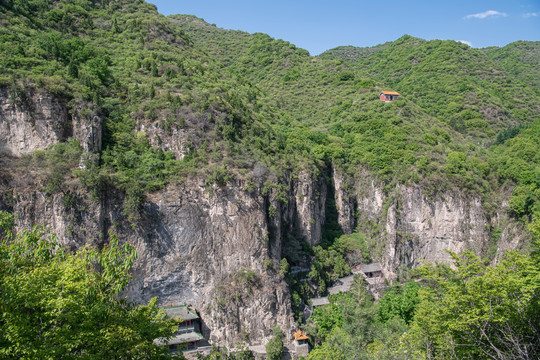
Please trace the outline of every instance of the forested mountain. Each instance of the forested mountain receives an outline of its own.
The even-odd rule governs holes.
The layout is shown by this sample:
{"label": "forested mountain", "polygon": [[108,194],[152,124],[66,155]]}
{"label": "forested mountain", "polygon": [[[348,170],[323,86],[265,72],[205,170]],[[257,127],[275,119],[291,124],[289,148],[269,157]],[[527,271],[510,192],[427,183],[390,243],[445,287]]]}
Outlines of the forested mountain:
{"label": "forested mountain", "polygon": [[[158,295],[160,305],[189,302],[199,309],[207,338],[219,345],[256,344],[268,339],[277,325],[287,335],[301,322],[302,312],[312,297],[326,294],[328,286],[360,263],[380,262],[388,282],[397,281],[377,306],[359,281],[350,294],[330,298],[331,304],[318,310],[305,326],[316,348],[309,359],[338,358],[487,358],[502,351],[511,358],[538,354],[538,275],[537,242],[540,213],[540,110],[538,42],[516,42],[501,48],[475,49],[459,42],[420,39],[405,35],[394,41],[368,48],[338,47],[315,57],[291,43],[262,34],[222,29],[192,15],[161,16],[155,6],[140,0],[0,0],[0,209],[13,213],[20,228],[43,223],[59,234],[59,245],[75,251],[88,243],[104,249],[117,233],[120,243],[129,243],[140,255],[133,263],[132,282],[122,282],[123,295],[140,304]],[[9,258],[11,236],[1,232],[0,275],[6,285],[11,262],[30,260],[29,268],[54,264],[50,257]],[[487,317],[484,292],[503,309],[495,320]],[[378,98],[383,89],[400,92],[399,100],[387,103]],[[0,335],[15,329],[0,319]],[[454,312],[470,314],[470,321],[452,318]],[[76,259],[64,254],[58,264]],[[113,304],[120,287],[105,302]],[[23,356],[13,347],[9,356]],[[155,317],[156,304],[149,306]],[[12,340],[0,338],[0,345]],[[414,278],[416,282],[397,284]]]}
{"label": "forested mountain", "polygon": [[[497,149],[490,146],[497,146],[531,124],[540,115],[540,96],[535,88],[524,84],[525,75],[533,79],[539,78],[528,74],[536,69],[534,65],[535,42],[518,42],[503,49],[521,49],[522,71],[512,67],[512,73],[502,66],[502,60],[492,60],[497,49],[485,51],[454,41],[426,41],[405,35],[394,42],[370,48],[356,48],[354,59],[340,48],[313,58],[283,40],[274,40],[263,34],[250,35],[243,32],[220,29],[192,16],[177,15],[170,17],[181,26],[210,54],[224,62],[228,68],[247,77],[260,88],[265,90],[291,118],[289,127],[300,127],[297,131],[320,132],[319,136],[304,134],[310,141],[293,148],[307,150],[314,156],[337,163],[346,163],[349,171],[365,166],[378,172],[379,176],[404,182],[430,178],[444,188],[455,186],[479,193],[491,191],[507,178],[508,168],[496,157]],[[382,88],[400,91],[403,101],[395,104],[383,104],[375,97]],[[453,168],[448,158],[450,153],[454,159],[461,158],[459,169]],[[289,134],[287,142],[297,143]],[[534,165],[523,167],[534,172]],[[249,54],[258,54],[256,62]],[[519,155],[515,161],[525,160]]]}
{"label": "forested mountain", "polygon": [[387,42],[387,43],[378,45],[371,47],[366,47],[364,48],[352,46],[340,46],[326,51],[317,56],[328,60],[336,60],[340,59],[349,62],[356,62],[366,57],[383,49],[392,42]]}
{"label": "forested mountain", "polygon": [[539,68],[540,42],[536,41],[518,41],[501,48],[497,47],[493,47],[482,49],[488,56],[492,60],[510,74],[538,90],[539,88],[539,77],[540,79]]}

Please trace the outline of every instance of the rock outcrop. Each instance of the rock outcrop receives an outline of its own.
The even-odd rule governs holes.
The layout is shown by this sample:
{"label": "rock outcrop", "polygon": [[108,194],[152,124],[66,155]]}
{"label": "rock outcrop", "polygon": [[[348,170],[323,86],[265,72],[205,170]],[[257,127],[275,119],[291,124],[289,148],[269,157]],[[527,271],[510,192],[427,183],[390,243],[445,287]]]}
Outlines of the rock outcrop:
{"label": "rock outcrop", "polygon": [[[350,177],[336,168],[317,171],[305,169],[298,174],[286,174],[280,180],[261,164],[256,163],[249,177],[257,181],[233,180],[222,186],[208,184],[203,178],[192,178],[148,196],[135,224],[130,224],[122,213],[122,195],[112,191],[100,201],[93,200],[73,179],[63,193],[46,196],[37,184],[28,183],[22,188],[10,183],[10,178],[1,179],[0,207],[16,213],[22,227],[41,223],[50,226],[65,245],[75,248],[91,241],[99,246],[106,242],[108,230],[115,232],[121,240],[133,244],[138,252],[132,280],[126,293],[133,301],[144,302],[157,295],[162,305],[190,303],[200,312],[206,336],[217,343],[231,345],[241,341],[258,342],[271,335],[272,326],[279,325],[286,333],[294,327],[289,290],[279,275],[279,261],[290,238],[305,240],[311,245],[320,243],[327,216],[327,201],[335,201],[336,220],[344,233],[364,232],[371,238],[375,248],[375,260],[382,262],[387,278],[395,277],[401,267],[411,267],[425,262],[449,262],[448,250],[459,252],[467,248],[484,251],[489,242],[491,228],[498,227],[501,220],[489,218],[479,199],[454,192],[443,193],[428,198],[421,187],[400,185],[389,191],[366,171]],[[22,98],[3,88],[0,92],[0,148],[13,156],[20,156],[72,137],[80,141],[88,159],[100,153],[102,118],[96,108],[83,102],[68,101],[37,90]],[[138,128],[155,142],[158,136],[172,136],[180,128],[174,128],[172,133],[153,125]],[[501,237],[501,249],[516,248],[519,243],[513,231],[504,228]],[[179,143],[169,148],[162,144],[155,144],[176,153],[178,157],[185,155],[188,132],[183,132]]]}
{"label": "rock outcrop", "polygon": [[[415,267],[425,262],[434,263],[451,263],[451,258],[447,250],[458,253],[466,249],[471,249],[478,253],[484,253],[492,237],[491,230],[501,226],[503,216],[497,213],[495,217],[490,216],[484,209],[480,198],[460,193],[456,191],[440,193],[429,198],[419,186],[398,185],[389,192],[367,172],[356,175],[353,188],[343,186],[345,179],[338,170],[334,170],[334,180],[340,225],[345,234],[353,229],[377,237],[376,241],[382,243],[377,259],[383,263],[386,277],[395,278],[400,267]],[[499,250],[517,249],[522,240],[513,224],[506,223],[499,242]],[[504,207],[498,211],[504,213]],[[349,215],[355,213],[356,217]]]}
{"label": "rock outcrop", "polygon": [[38,150],[43,150],[52,144],[72,138],[79,140],[84,151],[91,155],[97,154],[101,151],[102,135],[102,118],[94,105],[81,101],[75,104],[69,104],[67,99],[39,90],[34,90],[30,88],[16,90],[7,88],[0,88],[0,152],[14,156],[19,156]]}
{"label": "rock outcrop", "polygon": [[145,302],[158,295],[160,305],[190,303],[201,313],[205,335],[217,343],[231,345],[243,341],[257,341],[271,334],[272,327],[277,325],[285,331],[291,330],[294,325],[288,288],[278,275],[280,257],[273,257],[269,245],[266,200],[258,191],[247,192],[232,183],[230,187],[208,189],[203,179],[195,179],[151,196],[140,213],[140,217],[134,226],[127,223],[114,196],[98,204],[81,195],[71,208],[66,207],[64,200],[65,195],[59,194],[49,197],[39,191],[20,195],[11,209],[21,221],[21,227],[41,223],[51,227],[65,245],[75,248],[87,242],[99,245],[106,241],[107,231],[114,231],[122,241],[131,243],[137,249],[138,257],[133,268],[133,278],[125,292],[135,302]]}

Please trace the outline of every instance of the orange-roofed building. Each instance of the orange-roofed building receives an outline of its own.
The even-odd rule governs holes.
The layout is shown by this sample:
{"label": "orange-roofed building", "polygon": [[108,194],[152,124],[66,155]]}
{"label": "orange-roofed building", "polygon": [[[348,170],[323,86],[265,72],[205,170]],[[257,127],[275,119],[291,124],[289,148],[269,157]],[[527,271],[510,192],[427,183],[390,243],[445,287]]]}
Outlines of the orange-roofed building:
{"label": "orange-roofed building", "polygon": [[309,353],[309,349],[308,338],[304,330],[297,330],[293,335],[294,339],[295,351],[297,355],[306,357]]}
{"label": "orange-roofed building", "polygon": [[398,92],[392,91],[382,91],[379,95],[381,101],[390,102],[397,100],[400,95]]}
{"label": "orange-roofed building", "polygon": [[293,335],[295,340],[297,341],[308,340],[308,338],[305,332],[306,331],[301,330],[297,330]]}

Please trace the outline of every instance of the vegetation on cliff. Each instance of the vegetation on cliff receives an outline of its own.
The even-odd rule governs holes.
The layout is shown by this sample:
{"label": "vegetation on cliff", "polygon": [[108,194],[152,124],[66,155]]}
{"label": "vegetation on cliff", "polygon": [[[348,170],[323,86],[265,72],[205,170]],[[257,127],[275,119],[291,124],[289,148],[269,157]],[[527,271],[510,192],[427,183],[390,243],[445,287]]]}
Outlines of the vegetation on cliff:
{"label": "vegetation on cliff", "polygon": [[[282,176],[294,168],[323,168],[332,164],[352,176],[360,169],[368,169],[388,185],[396,182],[417,183],[434,193],[450,189],[464,190],[488,198],[507,179],[505,166],[498,158],[498,149],[510,135],[514,138],[540,114],[540,97],[530,78],[534,78],[534,54],[538,47],[536,42],[521,43],[501,49],[478,50],[454,41],[423,41],[406,35],[396,41],[365,50],[346,47],[315,57],[283,40],[275,40],[266,35],[224,30],[189,15],[160,16],[153,5],[137,1],[9,0],[0,9],[2,21],[0,66],[3,76],[0,83],[9,87],[15,106],[27,105],[27,87],[43,88],[56,95],[95,103],[105,119],[103,152],[100,161],[80,178],[96,195],[105,183],[127,193],[126,214],[135,215],[147,191],[153,191],[188,174],[200,173],[208,178],[208,183],[224,184],[233,177],[240,177],[261,186],[269,177],[262,179],[247,176],[257,163],[266,167],[275,186],[287,185]],[[377,95],[382,88],[391,88],[402,93],[402,100],[388,104],[379,101]],[[172,153],[172,141],[179,141],[181,150]],[[522,181],[511,176],[513,185]],[[518,62],[524,71],[515,70]]]}
{"label": "vegetation on cliff", "polygon": [[[537,89],[509,70],[487,52],[453,41],[426,41],[405,35],[396,41],[364,50],[347,47],[340,48],[317,57],[311,57],[286,41],[272,39],[266,35],[220,29],[192,16],[174,15],[169,18],[184,29],[201,48],[223,63],[226,68],[248,79],[266,92],[287,117],[274,129],[287,144],[286,149],[326,164],[331,163],[352,176],[365,167],[389,184],[396,182],[415,183],[434,193],[454,189],[482,196],[488,208],[501,187],[512,186],[522,181],[515,179],[505,183],[507,166],[497,161],[505,140],[515,137],[521,142],[520,132],[531,125],[540,113],[540,97]],[[534,55],[539,47],[538,42],[517,43],[524,68],[534,72]],[[402,94],[402,100],[388,105],[377,99],[378,92],[385,88],[396,90]],[[533,153],[535,144],[525,140],[523,146]],[[507,152],[514,160],[520,158]],[[521,61],[514,57],[513,63]]]}
{"label": "vegetation on cliff", "polygon": [[[530,227],[534,235],[531,256],[509,251],[497,266],[488,266],[470,250],[453,256],[455,269],[440,265],[425,265],[412,273],[418,282],[411,280],[403,285],[393,285],[376,304],[359,276],[348,293],[331,296],[329,305],[316,308],[306,329],[315,348],[307,359],[408,359],[495,358],[526,359],[539,357],[540,291],[540,226],[537,222]],[[137,306],[119,296],[130,279],[129,272],[136,253],[129,245],[119,246],[113,234],[109,245],[99,251],[88,246],[71,253],[61,246],[47,229],[38,226],[31,230],[14,231],[14,217],[2,211],[0,215],[1,240],[0,245],[0,331],[0,352],[4,358],[96,358],[156,359],[169,357],[167,347],[157,347],[153,339],[170,337],[175,325],[158,312],[155,298],[147,305]],[[252,359],[253,355],[247,349],[237,349],[230,353],[215,348],[209,358],[232,359]],[[278,359],[283,350],[280,330],[276,329],[275,335],[267,346],[268,355]]]}

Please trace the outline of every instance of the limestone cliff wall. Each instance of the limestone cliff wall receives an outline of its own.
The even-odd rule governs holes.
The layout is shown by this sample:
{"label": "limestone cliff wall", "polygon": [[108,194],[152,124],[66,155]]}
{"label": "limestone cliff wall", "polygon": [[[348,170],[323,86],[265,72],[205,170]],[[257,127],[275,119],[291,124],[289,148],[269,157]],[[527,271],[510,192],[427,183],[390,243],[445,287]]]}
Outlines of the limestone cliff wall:
{"label": "limestone cliff wall", "polygon": [[440,262],[447,263],[451,260],[447,250],[458,253],[469,248],[479,252],[489,239],[489,221],[479,199],[462,197],[460,194],[444,193],[434,199],[427,199],[421,188],[403,186],[398,189],[399,196],[389,205],[386,220],[387,244],[384,261],[388,270],[396,269],[399,265],[414,266],[419,265],[423,262]]}
{"label": "limestone cliff wall", "polygon": [[62,243],[75,248],[87,242],[102,244],[108,231],[114,231],[120,239],[135,246],[138,256],[134,266],[133,278],[125,294],[137,302],[145,302],[158,295],[160,305],[191,303],[200,312],[206,335],[216,343],[232,345],[242,341],[258,341],[270,335],[273,326],[278,325],[285,331],[292,330],[294,325],[288,288],[278,275],[280,257],[272,253],[268,233],[267,198],[257,190],[248,192],[242,190],[240,184],[208,189],[203,179],[194,179],[181,185],[150,196],[134,226],[126,222],[115,194],[99,204],[81,195],[69,209],[65,206],[63,194],[48,197],[39,191],[20,195],[11,208],[24,226],[42,223],[50,226]]}
{"label": "limestone cliff wall", "polygon": [[45,149],[52,144],[71,138],[79,140],[84,150],[90,154],[97,154],[101,150],[102,118],[95,107],[91,104],[81,101],[69,103],[67,99],[39,90],[34,90],[30,88],[16,91],[8,88],[0,88],[0,152],[18,156]]}
{"label": "limestone cliff wall", "polygon": [[[50,226],[64,244],[73,248],[89,242],[101,245],[106,241],[108,231],[114,231],[121,239],[134,245],[138,253],[131,283],[125,293],[135,301],[144,302],[157,295],[162,305],[190,302],[199,310],[205,326],[204,331],[215,343],[231,345],[239,341],[258,342],[271,335],[271,328],[278,324],[286,333],[294,326],[289,290],[278,274],[283,249],[292,238],[306,240],[311,246],[320,242],[327,217],[327,202],[335,199],[338,223],[345,234],[357,230],[368,234],[376,245],[375,260],[382,262],[387,276],[395,277],[401,267],[417,266],[423,262],[449,262],[449,256],[444,250],[459,252],[464,249],[484,250],[494,227],[503,227],[499,249],[504,250],[520,246],[517,227],[502,226],[504,219],[487,215],[479,199],[454,192],[443,193],[428,198],[421,187],[399,185],[393,189],[386,188],[367,172],[348,176],[336,168],[317,171],[306,169],[279,179],[261,164],[256,164],[249,177],[256,179],[255,186],[237,178],[224,186],[208,185],[203,178],[193,178],[149,196],[135,224],[130,224],[122,214],[122,195],[111,190],[101,201],[92,200],[82,187],[71,181],[65,193],[47,196],[31,180],[22,187],[13,186],[9,177],[1,179],[0,208],[11,210],[17,215],[22,227],[41,223]],[[100,154],[102,115],[90,104],[62,99],[43,92],[33,91],[22,101],[3,88],[0,92],[0,148],[11,155],[20,156],[72,137],[80,140],[88,158]],[[179,158],[187,151],[186,144],[195,134],[192,126],[198,119],[185,114],[189,125],[166,131],[155,124],[140,125],[139,130],[145,132],[153,144],[175,152]],[[280,185],[264,189],[266,180]],[[177,144],[167,147],[177,134]]]}
{"label": "limestone cliff wall", "polygon": [[[334,170],[334,182],[336,190],[336,201],[339,213],[339,222],[344,232],[349,233],[355,228],[359,231],[376,237],[378,242],[382,242],[377,260],[381,261],[384,265],[386,276],[393,279],[397,274],[400,267],[414,267],[426,262],[434,262],[451,263],[450,255],[446,250],[458,253],[466,249],[471,249],[478,253],[484,253],[489,245],[493,229],[502,227],[503,231],[498,243],[498,254],[505,250],[517,249],[523,241],[523,229],[506,218],[504,203],[495,216],[490,216],[484,209],[480,198],[460,193],[456,191],[440,193],[434,196],[427,196],[421,187],[398,185],[392,189],[386,189],[367,172],[357,174],[353,179],[346,180],[339,170]],[[348,186],[343,185],[348,181]]]}

